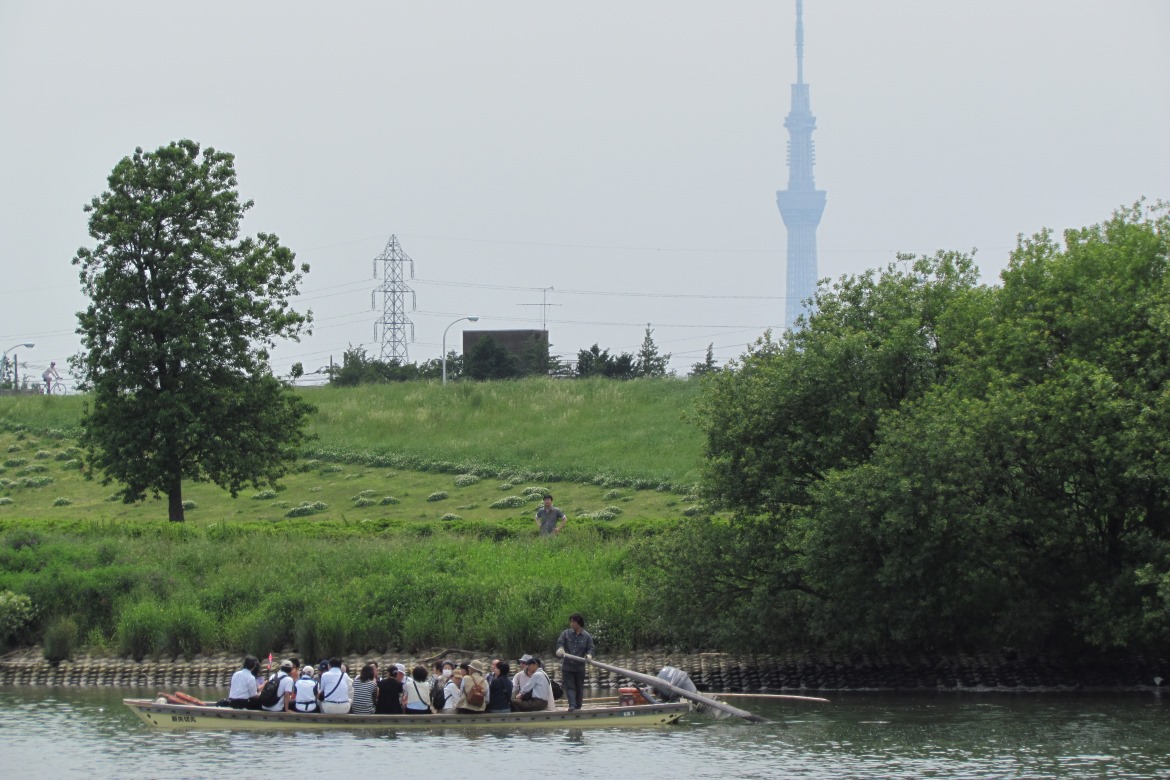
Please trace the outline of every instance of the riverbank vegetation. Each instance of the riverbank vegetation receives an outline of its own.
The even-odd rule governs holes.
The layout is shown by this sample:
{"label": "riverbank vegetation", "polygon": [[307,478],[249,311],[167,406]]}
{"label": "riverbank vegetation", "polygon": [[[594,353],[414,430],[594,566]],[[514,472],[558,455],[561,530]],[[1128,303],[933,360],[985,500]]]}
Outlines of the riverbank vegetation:
{"label": "riverbank vegetation", "polygon": [[[145,508],[112,504],[97,483],[82,483],[71,445],[83,401],[69,398],[0,398],[1,447],[10,450],[0,480],[0,597],[23,627],[0,616],[10,641],[37,640],[55,620],[75,621],[51,633],[134,655],[214,649],[360,652],[392,646],[407,650],[454,643],[508,651],[546,651],[569,611],[587,614],[609,650],[665,646],[772,652],[785,648],[844,653],[918,653],[1156,651],[1170,641],[1170,227],[1165,208],[1138,204],[1096,227],[1022,239],[998,285],[983,283],[970,257],[954,253],[910,259],[820,288],[818,310],[798,332],[761,338],[740,360],[699,380],[530,380],[452,385],[412,382],[306,391],[315,436],[279,491],[231,501],[212,488],[187,493],[198,505],[181,528],[168,528]],[[545,487],[572,519],[555,539],[536,538],[530,514]]]}
{"label": "riverbank vegetation", "polygon": [[1060,243],[1047,231],[1020,241],[998,287],[981,284],[970,258],[952,253],[902,260],[881,273],[867,273],[819,290],[816,315],[787,341],[760,340],[737,364],[713,377],[698,413],[706,434],[706,496],[734,519],[690,522],[656,548],[650,571],[658,580],[656,611],[680,620],[702,614],[696,633],[700,644],[761,647],[792,643],[853,649],[914,648],[946,652],[984,647],[1158,649],[1170,641],[1170,224],[1166,207],[1138,205],[1097,226],[1066,232]]}

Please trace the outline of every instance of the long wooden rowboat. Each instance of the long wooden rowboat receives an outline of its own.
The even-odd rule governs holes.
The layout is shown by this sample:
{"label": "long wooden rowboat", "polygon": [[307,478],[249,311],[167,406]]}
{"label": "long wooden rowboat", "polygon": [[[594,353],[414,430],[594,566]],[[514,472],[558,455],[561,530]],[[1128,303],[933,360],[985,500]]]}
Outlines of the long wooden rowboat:
{"label": "long wooden rowboat", "polygon": [[150,726],[168,729],[193,729],[323,730],[334,729],[378,729],[391,730],[449,728],[472,729],[511,728],[564,728],[661,726],[673,723],[691,710],[689,703],[588,707],[573,711],[565,710],[476,714],[364,715],[347,714],[335,715],[239,710],[223,707],[174,704],[148,699],[123,699],[124,703]]}

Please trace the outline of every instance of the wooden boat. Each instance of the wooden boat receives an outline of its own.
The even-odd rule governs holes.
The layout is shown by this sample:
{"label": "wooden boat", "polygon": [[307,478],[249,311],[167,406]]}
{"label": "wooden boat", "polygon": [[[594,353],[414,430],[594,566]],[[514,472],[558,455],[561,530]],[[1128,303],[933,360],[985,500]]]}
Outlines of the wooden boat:
{"label": "wooden boat", "polygon": [[589,706],[573,711],[564,710],[475,714],[367,715],[345,714],[337,715],[239,710],[223,707],[170,703],[160,699],[123,699],[124,703],[150,726],[168,729],[242,729],[277,730],[380,729],[387,730],[448,728],[475,729],[627,727],[663,726],[676,721],[691,710],[690,703],[678,703],[620,706]]}

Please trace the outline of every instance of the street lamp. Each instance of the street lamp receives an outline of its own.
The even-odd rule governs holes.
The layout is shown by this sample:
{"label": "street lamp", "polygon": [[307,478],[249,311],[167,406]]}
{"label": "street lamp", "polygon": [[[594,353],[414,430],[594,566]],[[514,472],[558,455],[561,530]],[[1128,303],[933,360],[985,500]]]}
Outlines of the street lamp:
{"label": "street lamp", "polygon": [[[18,344],[8,348],[3,353],[2,358],[0,358],[0,366],[3,366],[5,370],[7,366],[7,353],[18,348],[25,348],[30,349],[35,347],[35,343],[25,343],[21,344]],[[13,389],[15,390],[16,380],[16,376],[14,371]]]}
{"label": "street lamp", "polygon": [[442,343],[442,384],[446,385],[446,366],[447,364],[446,337],[450,327],[459,322],[465,320],[476,322],[479,318],[475,315],[460,318],[450,323],[444,331]]}

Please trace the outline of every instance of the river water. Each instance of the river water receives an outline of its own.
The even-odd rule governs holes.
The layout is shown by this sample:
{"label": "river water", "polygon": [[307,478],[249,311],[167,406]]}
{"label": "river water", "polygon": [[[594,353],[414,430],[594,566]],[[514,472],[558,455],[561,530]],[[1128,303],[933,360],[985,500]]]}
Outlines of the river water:
{"label": "river water", "polygon": [[1170,778],[1170,699],[1152,694],[830,694],[831,704],[781,703],[739,699],[735,703],[773,720],[768,725],[693,716],[666,728],[473,732],[447,731],[391,733],[364,732],[294,733],[159,731],[147,727],[119,701],[124,697],[150,697],[154,690],[5,688],[0,690],[0,778],[346,778],[350,780],[378,777],[491,780],[565,777],[645,780],[700,778]]}

